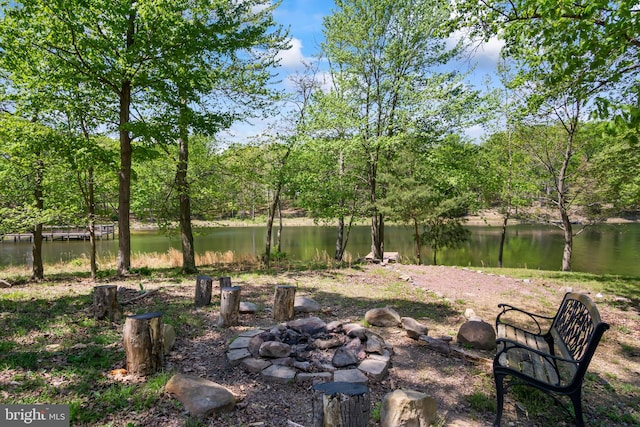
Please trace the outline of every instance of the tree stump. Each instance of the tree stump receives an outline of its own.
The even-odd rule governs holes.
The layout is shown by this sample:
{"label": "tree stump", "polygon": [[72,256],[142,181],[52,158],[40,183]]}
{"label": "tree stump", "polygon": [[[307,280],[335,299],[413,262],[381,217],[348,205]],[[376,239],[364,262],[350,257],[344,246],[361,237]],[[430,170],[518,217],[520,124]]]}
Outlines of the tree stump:
{"label": "tree stump", "polygon": [[218,278],[219,282],[220,289],[227,287],[232,287],[231,277],[226,276],[222,276]]}
{"label": "tree stump", "polygon": [[211,303],[212,291],[213,278],[208,276],[202,275],[198,275],[196,280],[195,299],[195,305],[196,307],[209,305]]}
{"label": "tree stump", "polygon": [[217,325],[220,327],[227,327],[239,324],[239,314],[240,296],[241,288],[237,285],[232,287],[225,287],[221,289],[221,294],[220,311]]}
{"label": "tree stump", "polygon": [[[314,423],[314,427],[365,427],[369,425],[370,411],[370,396],[368,387],[366,385],[344,382],[328,382],[312,386],[315,391],[323,393],[322,399],[314,399],[313,403]],[[322,409],[315,406],[322,404]]]}
{"label": "tree stump", "polygon": [[164,366],[164,328],[162,320],[162,313],[158,312],[153,312],[137,315],[127,316],[123,330],[124,345],[126,356],[126,368],[129,374],[144,376],[154,373]]}
{"label": "tree stump", "polygon": [[279,321],[287,321],[293,319],[295,313],[294,309],[296,286],[286,285],[277,285],[275,291],[273,309],[273,319]]}
{"label": "tree stump", "polygon": [[97,320],[107,318],[111,321],[119,321],[122,317],[122,310],[117,300],[117,285],[103,285],[94,287],[94,303],[93,301],[94,317]]}

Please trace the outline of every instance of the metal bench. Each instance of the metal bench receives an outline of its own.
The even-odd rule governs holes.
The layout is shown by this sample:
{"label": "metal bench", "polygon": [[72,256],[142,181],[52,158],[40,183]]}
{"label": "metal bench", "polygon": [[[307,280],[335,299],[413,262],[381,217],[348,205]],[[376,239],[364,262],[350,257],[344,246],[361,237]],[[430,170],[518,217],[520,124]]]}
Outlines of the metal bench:
{"label": "metal bench", "polygon": [[[602,335],[610,326],[602,321],[596,306],[587,295],[576,293],[566,293],[555,316],[549,317],[530,313],[507,304],[498,304],[502,310],[496,318],[497,344],[497,353],[493,362],[493,370],[497,393],[497,411],[494,427],[499,427],[503,411],[504,395],[507,389],[503,383],[506,376],[512,377],[511,385],[522,384],[537,388],[555,397],[559,395],[569,396],[572,401],[577,427],[584,426],[581,401],[581,389],[585,373]],[[515,316],[523,317],[530,326],[516,325],[505,318]]]}

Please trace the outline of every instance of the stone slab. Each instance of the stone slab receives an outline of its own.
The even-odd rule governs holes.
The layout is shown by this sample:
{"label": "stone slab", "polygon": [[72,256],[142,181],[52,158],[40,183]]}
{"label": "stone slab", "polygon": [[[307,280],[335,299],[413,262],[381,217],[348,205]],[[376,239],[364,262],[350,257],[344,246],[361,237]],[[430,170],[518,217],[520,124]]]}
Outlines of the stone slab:
{"label": "stone slab", "polygon": [[244,348],[248,348],[250,339],[252,339],[249,337],[237,337],[229,346],[229,350],[239,349]]}
{"label": "stone slab", "polygon": [[265,379],[284,384],[292,382],[295,378],[297,373],[296,369],[290,367],[275,365],[271,365],[262,371],[262,374]]}
{"label": "stone slab", "polygon": [[376,380],[380,380],[386,376],[389,364],[389,363],[382,360],[378,360],[371,358],[369,358],[364,360],[358,365],[358,369],[371,377]]}
{"label": "stone slab", "polygon": [[249,358],[242,359],[241,363],[242,367],[251,372],[260,372],[265,369],[272,365],[272,363],[266,360],[252,357],[247,357]]}
{"label": "stone slab", "polygon": [[300,383],[313,382],[328,382],[332,381],[333,374],[329,372],[311,373],[301,372],[296,375],[296,382]]}
{"label": "stone slab", "polygon": [[358,369],[346,369],[344,370],[338,370],[333,373],[334,382],[349,382],[359,384],[368,385],[368,378],[363,372]]}
{"label": "stone slab", "polygon": [[243,349],[237,349],[231,350],[227,352],[227,358],[229,362],[232,366],[235,366],[239,364],[244,359],[251,356],[251,353],[245,348]]}
{"label": "stone slab", "polygon": [[239,334],[239,337],[248,337],[250,338],[257,335],[265,331],[262,329],[253,329],[255,330],[251,330],[245,331]]}

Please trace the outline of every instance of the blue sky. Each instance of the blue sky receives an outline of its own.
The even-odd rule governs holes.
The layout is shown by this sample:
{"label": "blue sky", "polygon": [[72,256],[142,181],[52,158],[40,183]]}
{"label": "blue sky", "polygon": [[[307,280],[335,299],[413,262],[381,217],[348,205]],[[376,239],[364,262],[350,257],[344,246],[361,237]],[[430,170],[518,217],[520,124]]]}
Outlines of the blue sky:
{"label": "blue sky", "polygon": [[[324,17],[330,14],[334,6],[333,0],[282,0],[281,4],[274,13],[274,17],[277,22],[289,29],[291,38],[291,49],[280,54],[281,66],[280,73],[286,88],[286,76],[302,69],[302,60],[310,58],[319,52],[320,44],[323,40],[322,26]],[[474,70],[467,80],[469,84],[479,89],[484,89],[488,76],[496,83],[495,72],[501,44],[495,40],[480,46],[467,56],[468,58],[453,65],[460,71],[465,71],[475,66]],[[252,125],[238,124],[232,128],[233,140],[245,140],[250,136],[260,134],[267,125],[265,121],[255,120]],[[467,134],[476,139],[481,137],[483,130],[479,127],[468,130]]]}

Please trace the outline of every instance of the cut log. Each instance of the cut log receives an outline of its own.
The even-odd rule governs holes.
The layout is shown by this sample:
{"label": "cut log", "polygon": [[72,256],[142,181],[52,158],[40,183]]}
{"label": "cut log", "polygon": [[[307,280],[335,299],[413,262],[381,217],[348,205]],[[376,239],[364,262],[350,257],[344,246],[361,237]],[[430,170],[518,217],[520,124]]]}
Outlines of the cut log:
{"label": "cut log", "polygon": [[420,335],[419,340],[425,342],[428,348],[437,352],[447,355],[451,353],[451,348],[448,342],[444,340],[432,338],[426,335]]}
{"label": "cut log", "polygon": [[226,276],[222,276],[218,278],[220,290],[223,288],[228,287],[232,287],[231,277]]}
{"label": "cut log", "polygon": [[295,313],[295,298],[296,286],[286,285],[277,285],[275,291],[273,309],[273,319],[279,321],[284,321],[293,320]]}
{"label": "cut log", "polygon": [[202,275],[198,275],[196,280],[195,299],[195,306],[197,307],[209,305],[211,303],[212,291],[213,278],[209,276]]}
{"label": "cut log", "polygon": [[[323,419],[321,420],[314,416],[314,427],[365,427],[369,425],[370,411],[370,396],[368,387],[364,385],[360,384],[345,382],[329,382],[313,385],[313,389],[323,393],[322,400],[322,411],[314,407],[313,410],[314,415],[322,413]],[[320,399],[314,399],[313,405],[319,404]]]}
{"label": "cut log", "polygon": [[152,290],[148,291],[136,296],[122,302],[121,301],[121,305],[126,305],[136,301],[150,296],[156,293],[163,288],[159,288]]}
{"label": "cut log", "polygon": [[225,287],[221,289],[221,294],[220,311],[217,325],[220,327],[227,327],[239,324],[239,309],[241,294],[241,288],[237,285],[232,287]]}
{"label": "cut log", "polygon": [[449,344],[451,337],[432,338],[426,335],[420,335],[419,340],[425,342],[427,348],[442,354],[452,356],[456,356],[470,361],[488,364],[492,364],[492,360],[465,350],[457,346]]}
{"label": "cut log", "polygon": [[123,337],[126,356],[126,368],[129,374],[144,376],[152,374],[156,372],[164,366],[164,328],[162,318],[162,313],[158,312],[147,313],[131,316],[127,316],[123,330]]}
{"label": "cut log", "polygon": [[94,303],[93,301],[94,317],[97,320],[101,320],[107,318],[111,321],[116,322],[122,320],[122,310],[117,300],[117,285],[103,285],[94,287]]}

